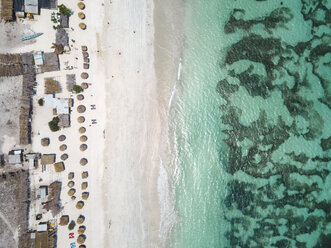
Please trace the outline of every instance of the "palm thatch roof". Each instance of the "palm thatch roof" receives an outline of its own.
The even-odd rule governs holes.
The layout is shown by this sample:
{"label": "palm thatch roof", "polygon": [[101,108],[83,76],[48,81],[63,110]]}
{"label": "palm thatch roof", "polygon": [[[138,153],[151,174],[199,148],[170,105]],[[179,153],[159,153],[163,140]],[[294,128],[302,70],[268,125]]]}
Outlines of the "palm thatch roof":
{"label": "palm thatch roof", "polygon": [[71,200],[75,200],[76,198],[76,196],[71,196]]}
{"label": "palm thatch roof", "polygon": [[72,180],[74,177],[74,172],[70,172],[69,174],[68,172],[68,180]]}
{"label": "palm thatch roof", "polygon": [[85,166],[88,162],[89,161],[85,158],[83,158],[80,160],[80,164],[83,166]]}
{"label": "palm thatch roof", "polygon": [[89,58],[88,57],[84,57],[83,60],[84,63],[89,63]]}
{"label": "palm thatch roof", "polygon": [[88,84],[84,82],[82,84],[81,82],[81,86],[83,89],[87,89],[88,88]]}
{"label": "palm thatch roof", "polygon": [[62,142],[63,141],[67,138],[66,137],[65,135],[60,135],[58,138],[58,140]]}
{"label": "palm thatch roof", "polygon": [[78,230],[78,234],[81,234],[85,233],[86,227],[87,226],[83,226],[83,225],[79,227]]}
{"label": "palm thatch roof", "polygon": [[82,209],[84,206],[85,205],[83,201],[78,201],[76,204],[76,208],[78,209]]}
{"label": "palm thatch roof", "polygon": [[88,63],[84,63],[83,65],[83,69],[89,69],[89,64]]}
{"label": "palm thatch roof", "polygon": [[54,168],[56,172],[61,172],[65,170],[65,167],[63,162],[56,162],[58,163],[54,163]]}
{"label": "palm thatch roof", "polygon": [[83,58],[88,58],[89,57],[89,53],[86,51],[84,51],[82,52]]}
{"label": "palm thatch roof", "polygon": [[58,81],[51,77],[48,77],[44,79],[45,83],[45,90],[44,92],[45,94],[60,93],[62,92],[62,89],[60,84],[59,81]]}
{"label": "palm thatch roof", "polygon": [[86,107],[83,105],[79,105],[77,108],[77,112],[80,113],[84,113],[86,111]]}
{"label": "palm thatch roof", "polygon": [[87,200],[89,196],[89,192],[83,192],[82,194],[82,198],[83,200]]}
{"label": "palm thatch roof", "polygon": [[86,142],[88,138],[86,137],[88,136],[83,135],[81,136],[80,137],[80,141],[82,142]]}
{"label": "palm thatch roof", "polygon": [[63,160],[64,160],[68,159],[68,154],[65,153],[61,155],[60,159]]}
{"label": "palm thatch roof", "polygon": [[70,188],[72,189],[69,189],[68,194],[69,196],[73,196],[75,194],[76,190],[74,188]]}
{"label": "palm thatch roof", "polygon": [[48,146],[50,143],[50,139],[48,138],[42,138],[41,141],[41,145],[44,146]]}
{"label": "palm thatch roof", "polygon": [[80,237],[77,238],[77,243],[80,244],[84,244],[86,239],[86,236],[82,234],[78,236]]}
{"label": "palm thatch roof", "polygon": [[80,115],[77,119],[78,123],[84,123],[85,121],[85,117],[81,116]]}
{"label": "palm thatch roof", "polygon": [[87,145],[85,144],[81,144],[80,146],[80,150],[83,151],[85,151],[87,149]]}
{"label": "palm thatch roof", "polygon": [[86,248],[86,246],[84,245],[80,245],[79,248]]}
{"label": "palm thatch roof", "polygon": [[70,188],[74,187],[75,184],[74,181],[69,181],[68,184],[69,189]]}
{"label": "palm thatch roof", "polygon": [[85,20],[85,14],[83,12],[79,12],[78,15],[79,18],[83,20],[84,18]]}
{"label": "palm thatch roof", "polygon": [[79,27],[83,30],[85,30],[87,26],[86,25],[85,23],[81,22],[80,24],[79,22]]}
{"label": "palm thatch roof", "polygon": [[89,77],[88,73],[84,72],[82,73],[81,74],[81,78],[83,79],[87,79]]}
{"label": "palm thatch roof", "polygon": [[82,172],[82,179],[86,179],[88,176],[88,172],[86,171],[84,172]]}
{"label": "palm thatch roof", "polygon": [[83,10],[84,8],[85,10],[85,4],[82,2],[78,2],[77,7],[78,5],[79,9]]}
{"label": "palm thatch roof", "polygon": [[59,225],[64,226],[68,224],[69,222],[69,216],[68,215],[64,215],[60,217],[60,220]]}
{"label": "palm thatch roof", "polygon": [[48,188],[49,192],[48,196],[47,201],[43,206],[43,209],[45,209],[52,212],[53,217],[60,213],[61,209],[61,203],[60,199],[61,189],[61,183],[58,181],[54,181],[56,182],[51,183]]}
{"label": "palm thatch roof", "polygon": [[86,128],[84,127],[80,127],[79,129],[79,133],[83,134],[84,133],[86,132]]}
{"label": "palm thatch roof", "polygon": [[65,151],[67,149],[67,145],[66,144],[62,144],[59,148],[60,151]]}
{"label": "palm thatch roof", "polygon": [[83,224],[85,220],[85,216],[81,215],[77,218],[77,222],[76,220],[77,224]]}
{"label": "palm thatch roof", "polygon": [[78,101],[79,99],[80,101],[84,99],[84,95],[83,94],[79,94],[76,96]]}
{"label": "palm thatch roof", "polygon": [[88,50],[87,46],[83,45],[84,46],[81,46],[82,51],[87,51]]}
{"label": "palm thatch roof", "polygon": [[41,157],[41,163],[42,165],[53,164],[55,161],[55,154],[43,154]]}
{"label": "palm thatch roof", "polygon": [[81,185],[81,189],[84,190],[86,190],[88,186],[88,183],[87,182],[83,182]]}

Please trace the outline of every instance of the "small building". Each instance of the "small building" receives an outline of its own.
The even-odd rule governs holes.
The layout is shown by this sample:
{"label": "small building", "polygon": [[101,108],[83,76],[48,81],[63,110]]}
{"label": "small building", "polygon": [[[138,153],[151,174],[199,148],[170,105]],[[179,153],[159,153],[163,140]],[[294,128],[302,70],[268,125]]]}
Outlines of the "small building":
{"label": "small building", "polygon": [[42,51],[38,51],[33,54],[34,60],[34,62],[36,66],[40,66],[44,64],[43,53]]}
{"label": "small building", "polygon": [[59,115],[63,114],[67,115],[70,113],[69,104],[69,99],[65,98],[54,98],[56,97],[52,94],[46,94],[44,98],[45,104],[46,107],[55,108],[56,108],[56,114]]}
{"label": "small building", "polygon": [[42,165],[53,164],[55,161],[55,154],[43,154],[41,157],[41,163]]}
{"label": "small building", "polygon": [[42,222],[38,224],[37,228],[37,232],[46,232],[47,230],[47,223]]}
{"label": "small building", "polygon": [[61,127],[69,127],[70,125],[70,115],[68,114],[60,114],[59,116],[58,114],[59,121],[58,125]]}
{"label": "small building", "polygon": [[23,158],[22,154],[23,156],[22,150],[11,150],[8,155],[8,160],[9,164],[19,164],[23,162]]}
{"label": "small building", "polygon": [[65,46],[69,46],[69,38],[68,34],[65,29],[61,28],[59,28],[58,30],[57,28],[56,37],[56,44],[62,44],[65,48]]}
{"label": "small building", "polygon": [[35,14],[39,14],[39,11],[38,0],[24,0],[25,13]]}
{"label": "small building", "polygon": [[29,164],[29,168],[30,170],[35,169],[36,163],[36,159],[40,158],[40,154],[34,153],[29,153],[31,154],[26,154],[26,159],[28,159]]}
{"label": "small building", "polygon": [[61,13],[60,18],[60,24],[62,28],[69,28],[69,16],[67,15],[62,15]]}
{"label": "small building", "polygon": [[48,194],[48,187],[46,186],[40,186],[40,198],[42,199],[46,198],[46,197]]}

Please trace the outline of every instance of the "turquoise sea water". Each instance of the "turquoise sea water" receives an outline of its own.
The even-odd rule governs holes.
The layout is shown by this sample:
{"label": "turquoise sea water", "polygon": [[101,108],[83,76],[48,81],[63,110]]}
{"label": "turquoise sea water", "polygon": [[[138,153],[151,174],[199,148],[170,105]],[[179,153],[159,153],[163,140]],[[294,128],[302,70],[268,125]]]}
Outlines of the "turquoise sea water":
{"label": "turquoise sea water", "polygon": [[168,247],[184,248],[189,247],[331,247],[331,81],[331,1],[287,0],[236,0],[185,1],[185,42],[182,60],[182,71],[171,112],[172,124],[175,133],[177,178],[175,182],[175,206],[178,216],[178,224],[172,229],[168,242]]}

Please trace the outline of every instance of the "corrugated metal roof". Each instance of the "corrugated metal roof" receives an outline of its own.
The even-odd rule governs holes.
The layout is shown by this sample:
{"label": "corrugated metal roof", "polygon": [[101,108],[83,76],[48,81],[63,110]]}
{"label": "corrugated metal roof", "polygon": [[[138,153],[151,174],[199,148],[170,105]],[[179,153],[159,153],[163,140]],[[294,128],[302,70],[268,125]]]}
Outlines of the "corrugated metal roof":
{"label": "corrugated metal roof", "polygon": [[9,163],[12,164],[17,164],[22,162],[21,157],[21,155],[19,154],[13,154],[15,155],[10,155],[8,156],[9,160]]}

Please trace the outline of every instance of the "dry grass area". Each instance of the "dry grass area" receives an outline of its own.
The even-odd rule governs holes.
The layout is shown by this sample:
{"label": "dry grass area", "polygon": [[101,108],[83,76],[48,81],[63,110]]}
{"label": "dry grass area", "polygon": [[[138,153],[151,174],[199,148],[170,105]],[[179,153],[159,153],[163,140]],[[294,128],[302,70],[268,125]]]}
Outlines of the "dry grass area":
{"label": "dry grass area", "polygon": [[62,92],[62,90],[59,82],[53,78],[45,78],[45,94],[60,93]]}

